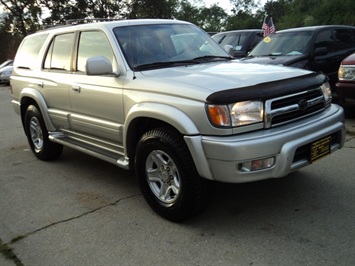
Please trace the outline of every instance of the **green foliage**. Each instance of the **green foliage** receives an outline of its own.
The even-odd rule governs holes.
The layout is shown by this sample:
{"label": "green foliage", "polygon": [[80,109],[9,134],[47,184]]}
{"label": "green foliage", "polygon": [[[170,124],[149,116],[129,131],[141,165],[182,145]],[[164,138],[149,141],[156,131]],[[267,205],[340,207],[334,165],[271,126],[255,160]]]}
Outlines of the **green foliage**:
{"label": "green foliage", "polygon": [[129,11],[127,17],[128,18],[136,19],[137,18],[164,18],[166,19],[173,18],[176,9],[178,5],[178,0],[132,0],[129,7]]}

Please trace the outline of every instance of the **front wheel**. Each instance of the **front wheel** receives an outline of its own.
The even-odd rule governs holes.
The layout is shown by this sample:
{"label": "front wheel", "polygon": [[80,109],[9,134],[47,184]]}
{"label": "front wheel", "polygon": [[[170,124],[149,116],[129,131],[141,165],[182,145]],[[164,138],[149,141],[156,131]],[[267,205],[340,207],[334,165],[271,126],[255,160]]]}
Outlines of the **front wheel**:
{"label": "front wheel", "polygon": [[54,159],[60,156],[63,150],[63,146],[59,144],[52,142],[48,139],[48,133],[41,113],[37,106],[33,105],[29,105],[26,111],[24,123],[26,133],[30,147],[35,156],[41,160],[45,161]]}
{"label": "front wheel", "polygon": [[180,134],[172,130],[165,128],[158,128],[145,133],[141,138],[137,146],[135,167],[141,190],[143,195],[150,206],[156,213],[169,220],[179,222],[201,211],[205,206],[208,200],[208,181],[201,178],[198,174],[190,154]]}

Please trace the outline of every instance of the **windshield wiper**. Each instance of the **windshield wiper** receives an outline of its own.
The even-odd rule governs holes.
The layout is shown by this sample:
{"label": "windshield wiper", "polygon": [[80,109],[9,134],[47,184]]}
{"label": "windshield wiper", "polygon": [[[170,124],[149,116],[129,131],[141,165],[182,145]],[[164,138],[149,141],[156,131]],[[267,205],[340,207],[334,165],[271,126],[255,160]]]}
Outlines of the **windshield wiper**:
{"label": "windshield wiper", "polygon": [[204,56],[197,57],[192,59],[192,61],[203,61],[203,62],[207,61],[211,61],[212,58],[212,61],[229,60],[235,59],[233,57],[225,56],[218,56],[210,55],[206,55]]}
{"label": "windshield wiper", "polygon": [[134,70],[138,71],[139,70],[151,69],[158,68],[170,67],[175,66],[179,66],[189,64],[199,64],[199,62],[196,62],[192,60],[184,60],[182,61],[176,61],[160,62],[156,62],[139,65],[134,67]]}
{"label": "windshield wiper", "polygon": [[147,69],[162,68],[166,67],[179,66],[195,64],[199,64],[203,62],[211,61],[212,58],[214,60],[212,61],[221,60],[230,60],[234,59],[232,57],[222,56],[200,56],[202,57],[197,57],[190,60],[171,61],[159,62],[155,62],[139,65],[135,67],[134,68],[135,71],[143,70]]}
{"label": "windshield wiper", "polygon": [[250,57],[266,57],[271,56],[269,57],[279,56],[283,56],[283,54],[279,52],[274,52],[276,53],[265,54],[255,55],[251,55],[251,54],[246,57],[252,58]]}

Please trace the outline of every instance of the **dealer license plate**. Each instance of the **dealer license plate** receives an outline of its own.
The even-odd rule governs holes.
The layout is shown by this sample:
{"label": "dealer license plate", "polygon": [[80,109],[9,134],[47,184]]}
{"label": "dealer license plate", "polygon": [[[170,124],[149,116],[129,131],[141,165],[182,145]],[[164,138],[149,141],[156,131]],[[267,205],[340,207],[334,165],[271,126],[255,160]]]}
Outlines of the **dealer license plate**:
{"label": "dealer license plate", "polygon": [[310,158],[310,162],[312,163],[330,154],[330,150],[331,136],[329,136],[327,137],[322,139],[315,142],[311,144]]}

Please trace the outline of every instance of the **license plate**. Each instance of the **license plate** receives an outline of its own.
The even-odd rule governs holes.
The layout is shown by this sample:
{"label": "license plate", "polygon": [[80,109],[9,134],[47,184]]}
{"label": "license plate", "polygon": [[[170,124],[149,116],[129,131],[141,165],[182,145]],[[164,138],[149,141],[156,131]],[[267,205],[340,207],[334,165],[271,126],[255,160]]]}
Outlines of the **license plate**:
{"label": "license plate", "polygon": [[315,142],[311,144],[310,158],[310,162],[312,163],[330,154],[330,150],[331,136],[329,136],[327,137],[322,139]]}

